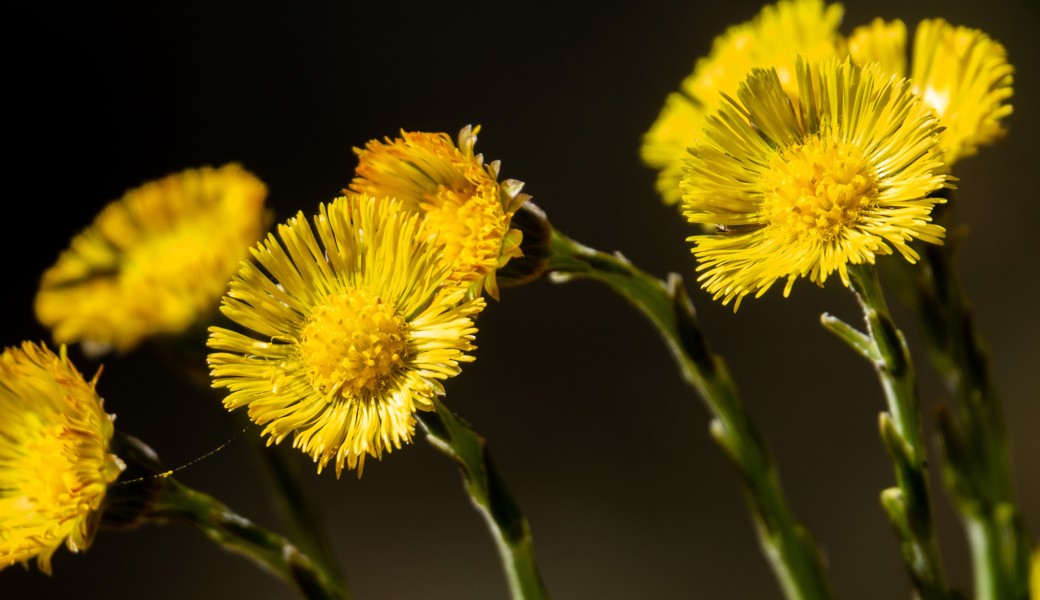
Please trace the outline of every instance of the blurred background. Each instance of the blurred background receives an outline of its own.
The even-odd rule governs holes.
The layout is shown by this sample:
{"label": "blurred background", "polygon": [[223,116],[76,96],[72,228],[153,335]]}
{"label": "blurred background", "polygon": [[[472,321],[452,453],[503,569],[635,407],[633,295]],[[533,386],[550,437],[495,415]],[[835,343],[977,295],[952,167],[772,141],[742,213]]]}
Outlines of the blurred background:
{"label": "blurred background", "polygon": [[[37,278],[104,205],[139,184],[185,168],[239,161],[267,183],[278,222],[333,198],[352,176],[355,146],[405,130],[456,132],[467,124],[483,125],[476,149],[502,165],[503,176],[520,179],[559,230],[596,249],[621,252],[653,275],[680,272],[692,281],[693,261],[684,238],[694,231],[653,192],[654,175],[638,158],[640,139],[666,98],[725,28],[753,17],[762,5],[754,0],[721,2],[555,3],[231,2],[15,3],[4,20],[8,234],[0,237],[5,266],[2,345],[49,339],[32,314]],[[555,598],[781,598],[752,530],[735,474],[707,434],[708,415],[699,398],[681,384],[670,357],[648,323],[604,287],[589,281],[558,285],[541,280],[505,291],[480,317],[477,360],[447,385],[447,403],[481,432],[530,522],[544,580]],[[821,289],[802,280],[785,301],[776,290],[733,313],[688,284],[707,337],[730,364],[752,417],[772,445],[792,507],[822,545],[838,598],[909,598],[909,584],[877,494],[895,481],[875,427],[883,399],[871,368],[818,325],[824,310],[859,323],[852,296],[838,284]],[[1006,45],[1017,73],[1009,138],[959,164],[959,220],[971,227],[959,264],[992,359],[1011,434],[1019,493],[1034,545],[1040,535],[1040,341],[1037,184],[1039,15],[1033,0],[845,3],[844,33],[878,16],[915,23],[934,16],[983,30]],[[508,594],[493,543],[469,502],[454,464],[418,436],[414,444],[368,465],[363,478],[314,474],[305,456],[298,455],[356,598],[496,599]],[[238,556],[221,551],[185,524],[101,534],[85,555],[58,550],[52,577],[14,567],[0,572],[2,598],[296,598],[295,592]],[[170,467],[188,463],[239,432],[217,400],[180,380],[152,346],[93,361],[72,350],[73,359],[87,376],[105,364],[98,388],[119,429],[151,444]],[[179,473],[181,481],[217,496],[259,524],[281,531],[265,475],[252,453],[252,440],[240,436],[221,451]],[[933,489],[949,580],[967,590],[971,584],[964,535],[938,480]],[[896,312],[916,354],[922,399],[929,412],[944,398],[909,314]]]}

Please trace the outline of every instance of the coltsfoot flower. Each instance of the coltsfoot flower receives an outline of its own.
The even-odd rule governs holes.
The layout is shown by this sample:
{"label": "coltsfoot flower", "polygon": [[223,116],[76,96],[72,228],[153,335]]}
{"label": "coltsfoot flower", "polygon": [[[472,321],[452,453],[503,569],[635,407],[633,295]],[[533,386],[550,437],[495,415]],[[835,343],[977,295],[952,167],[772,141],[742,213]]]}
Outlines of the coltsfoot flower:
{"label": "coltsfoot flower", "polygon": [[35,558],[40,570],[50,574],[52,554],[64,543],[73,553],[84,550],[91,544],[108,485],[115,481],[124,466],[121,460],[108,451],[113,432],[113,417],[104,412],[102,402],[95,390],[97,375],[88,383],[68,359],[63,345],[57,355],[45,346],[26,342],[19,347],[6,348],[0,358],[0,526],[0,569]]}
{"label": "coltsfoot flower", "polygon": [[[941,19],[929,19],[921,22],[916,29],[911,57],[910,76],[914,89],[937,114],[944,129],[942,135],[943,161],[949,167],[962,158],[976,154],[979,146],[989,145],[1003,138],[1007,131],[1004,121],[1012,112],[1013,72],[1004,47],[979,30],[952,25]],[[880,61],[884,72],[898,76],[906,76],[906,27],[901,21],[886,22],[876,20],[868,26],[857,28],[849,38],[848,49],[853,60],[860,63]]]}
{"label": "coltsfoot flower", "polygon": [[499,161],[484,164],[482,155],[473,153],[480,128],[467,126],[460,132],[457,146],[446,133],[402,132],[400,138],[370,141],[364,148],[355,149],[359,162],[349,190],[378,198],[397,198],[406,209],[423,215],[422,226],[424,231],[437,233],[437,244],[443,247],[443,261],[452,267],[448,279],[468,285],[471,295],[480,295],[484,289],[493,299],[500,297],[495,273],[511,259],[521,256],[521,231],[510,227],[512,216],[530,196],[520,193],[524,183],[512,179],[499,182]]}
{"label": "coltsfoot flower", "polygon": [[312,457],[320,472],[331,460],[339,477],[345,465],[361,474],[366,456],[378,458],[412,439],[416,410],[433,410],[432,397],[445,393],[441,382],[460,373],[459,363],[470,361],[476,329],[473,319],[485,305],[482,297],[466,300],[466,290],[449,278],[450,267],[442,258],[442,249],[424,229],[419,213],[405,209],[401,201],[350,194],[320,208],[312,229],[302,212],[277,228],[281,243],[272,234],[252,251],[256,262],[244,261],[223,300],[222,312],[250,331],[245,334],[218,327],[211,328],[209,363],[214,386],[231,390],[223,404],[230,410],[248,406],[249,418],[262,426],[269,443],[279,443],[291,434],[293,445]]}
{"label": "coltsfoot flower", "polygon": [[915,239],[941,244],[944,228],[930,222],[932,206],[944,200],[928,196],[944,185],[939,138],[941,129],[933,112],[913,93],[910,82],[883,74],[877,64],[862,66],[830,59],[820,63],[816,80],[808,62],[797,61],[798,94],[793,103],[775,70],[754,69],[733,100],[704,122],[704,133],[691,151],[682,185],[684,213],[692,223],[717,225],[718,234],[691,236],[702,286],[725,304],[736,299],[735,309],[746,294],[763,295],[777,279],[786,278],[785,297],[798,277],[806,277],[820,285],[835,271],[847,287],[849,264],[873,263],[877,255],[892,254],[893,248],[912,263],[919,257],[910,244]]}
{"label": "coltsfoot flower", "polygon": [[822,0],[785,0],[766,6],[752,20],[732,27],[715,39],[710,54],[698,60],[691,75],[683,80],[678,91],[669,94],[659,115],[644,136],[640,152],[644,163],[658,171],[656,187],[666,203],[678,203],[682,194],[679,184],[687,151],[700,136],[704,117],[721,108],[723,95],[732,97],[751,68],[775,68],[786,92],[794,97],[799,89],[791,67],[799,55],[814,63],[829,57],[842,59],[849,55],[856,64],[878,62],[883,73],[912,79],[913,88],[940,117],[942,127],[943,162],[948,170],[959,159],[975,154],[980,146],[992,144],[1006,135],[1005,118],[1012,113],[1013,68],[1008,62],[1004,47],[979,30],[954,26],[941,19],[922,20],[915,32],[912,55],[908,72],[906,27],[900,19],[888,22],[880,19],[854,29],[847,38],[838,31],[844,10],[840,4],[823,5]]}
{"label": "coltsfoot flower", "polygon": [[221,167],[186,170],[128,191],[122,199],[106,206],[92,225],[72,239],[70,246],[43,275],[34,306],[40,322],[51,329],[55,343],[83,342],[86,351],[98,354],[114,347],[117,351],[128,351],[149,335],[182,332],[217,306],[228,282],[252,244],[261,238],[271,218],[264,208],[266,185],[236,164]]}
{"label": "coltsfoot flower", "polygon": [[825,5],[821,0],[782,0],[775,4],[766,6],[750,21],[730,28],[714,40],[710,54],[696,62],[693,72],[680,83],[680,90],[669,95],[659,116],[644,136],[641,151],[643,162],[658,170],[657,189],[666,203],[679,203],[681,194],[679,186],[687,150],[700,137],[703,118],[719,109],[723,103],[722,94],[733,96],[752,68],[776,68],[779,79],[785,90],[794,95],[798,88],[793,66],[799,54],[814,62],[837,55],[841,45],[838,30],[844,12],[840,4]]}

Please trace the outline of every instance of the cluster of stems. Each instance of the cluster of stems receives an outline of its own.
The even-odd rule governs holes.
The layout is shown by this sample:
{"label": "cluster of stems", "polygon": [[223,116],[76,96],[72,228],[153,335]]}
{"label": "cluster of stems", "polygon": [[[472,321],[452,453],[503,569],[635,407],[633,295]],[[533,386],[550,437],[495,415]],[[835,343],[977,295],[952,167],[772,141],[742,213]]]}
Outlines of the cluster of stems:
{"label": "cluster of stems", "polygon": [[924,264],[918,271],[920,276],[918,312],[926,325],[925,330],[931,356],[953,400],[953,410],[945,409],[939,413],[939,433],[944,456],[945,480],[965,525],[973,563],[976,598],[1026,600],[1029,595],[1029,546],[1023,522],[1017,505],[1009,443],[998,395],[990,378],[987,354],[974,326],[972,314],[962,292],[953,259],[952,246],[926,248]]}
{"label": "cluster of stems", "polygon": [[[894,273],[900,280],[901,300],[917,314],[930,359],[943,381],[952,406],[942,405],[938,413],[937,429],[942,452],[944,480],[965,527],[972,558],[975,597],[981,600],[1000,599],[1024,600],[1029,597],[1029,542],[1016,498],[1009,440],[998,393],[991,378],[988,353],[976,327],[970,304],[965,295],[956,264],[957,252],[963,240],[963,229],[955,228],[953,221],[955,201],[937,208],[935,216],[950,231],[946,245],[924,247],[921,263],[913,268],[902,268]],[[948,200],[952,201],[952,190],[943,190]]]}
{"label": "cluster of stems", "polygon": [[[775,463],[766,444],[744,408],[738,390],[722,358],[713,352],[701,331],[680,276],[673,274],[663,281],[640,270],[622,257],[591,249],[554,230],[540,214],[547,239],[538,258],[542,265],[532,276],[547,272],[555,283],[587,278],[605,284],[649,319],[672,354],[683,380],[699,395],[711,415],[710,433],[738,472],[761,547],[786,597],[792,600],[828,599],[833,596],[816,544],[787,503]],[[974,330],[948,248],[928,248],[913,293],[905,296],[921,316],[933,360],[954,398],[954,411],[940,411],[939,431],[944,452],[944,479],[964,520],[972,550],[977,600],[1028,600],[1028,545],[1014,496],[1007,437],[982,344]],[[948,600],[956,597],[946,583],[938,549],[927,465],[927,448],[913,365],[904,337],[893,322],[874,266],[854,265],[849,268],[850,282],[864,317],[864,332],[826,313],[821,322],[875,367],[886,401],[886,411],[880,414],[880,436],[893,464],[896,486],[883,491],[880,498],[898,539],[916,594],[924,600]],[[323,535],[315,507],[291,460],[275,447],[264,452],[294,543],[246,520],[213,498],[157,473],[155,501],[148,503],[148,519],[189,521],[220,545],[243,554],[296,587],[309,599],[348,598],[344,577]],[[493,535],[513,599],[540,600],[548,596],[536,562],[530,526],[491,458],[485,439],[436,399],[434,410],[417,414],[427,441],[459,465],[467,493]]]}

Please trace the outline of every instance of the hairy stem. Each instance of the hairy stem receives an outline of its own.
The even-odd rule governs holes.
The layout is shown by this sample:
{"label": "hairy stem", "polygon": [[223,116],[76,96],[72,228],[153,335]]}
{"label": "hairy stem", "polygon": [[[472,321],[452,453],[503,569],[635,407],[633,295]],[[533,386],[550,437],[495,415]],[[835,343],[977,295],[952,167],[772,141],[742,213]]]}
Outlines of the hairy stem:
{"label": "hairy stem", "polygon": [[684,381],[700,395],[712,416],[711,433],[740,474],[744,492],[753,517],[761,546],[787,598],[792,599],[819,599],[832,597],[817,547],[805,528],[795,518],[784,495],[776,466],[766,445],[745,411],[737,388],[722,358],[712,352],[697,323],[693,307],[687,296],[680,277],[673,273],[666,282],[646,274],[621,257],[588,248],[553,230],[547,268],[555,282],[583,278],[600,281],[624,298],[651,321],[674,357]]}
{"label": "hairy stem", "polygon": [[304,597],[313,600],[338,600],[346,598],[346,594],[334,579],[284,537],[266,530],[239,515],[211,496],[189,488],[170,478],[165,478],[155,503],[150,512],[149,519],[186,521],[197,527],[211,540],[224,548],[249,558],[263,568],[297,587]]}
{"label": "hairy stem", "polygon": [[1010,446],[999,397],[991,379],[988,353],[976,328],[970,305],[964,294],[955,261],[958,238],[955,234],[949,245],[925,247],[921,264],[910,272],[903,272],[903,300],[919,315],[932,363],[941,376],[953,403],[952,411],[944,408],[939,414],[939,431],[944,457],[944,480],[965,525],[972,555],[976,598],[980,600],[1026,600],[1029,594],[1029,546],[1027,533],[1016,500]]}
{"label": "hairy stem", "polygon": [[490,455],[485,439],[478,434],[464,421],[455,415],[435,398],[435,412],[418,412],[418,417],[427,434],[427,440],[436,448],[457,462],[461,468],[466,489],[474,505],[485,519],[493,535],[507,576],[512,597],[516,600],[538,600],[548,597],[537,566],[530,527],[518,504],[505,485]]}
{"label": "hairy stem", "polygon": [[864,315],[866,332],[873,345],[873,364],[885,394],[888,411],[881,414],[880,421],[881,436],[892,460],[898,486],[883,491],[881,497],[883,505],[900,541],[902,553],[916,590],[924,600],[938,600],[949,598],[939,555],[926,468],[927,447],[924,443],[920,409],[913,366],[904,338],[892,320],[879,283],[876,271],[872,265],[854,265],[849,268],[850,281]]}

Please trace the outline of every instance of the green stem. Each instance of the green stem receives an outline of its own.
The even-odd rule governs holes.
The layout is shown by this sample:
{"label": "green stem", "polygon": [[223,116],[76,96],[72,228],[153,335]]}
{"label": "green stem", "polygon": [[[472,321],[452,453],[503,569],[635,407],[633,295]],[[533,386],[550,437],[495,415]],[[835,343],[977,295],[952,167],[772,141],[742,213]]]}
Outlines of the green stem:
{"label": "green stem", "polygon": [[600,281],[622,296],[647,317],[659,332],[674,358],[684,381],[700,395],[713,417],[710,432],[741,474],[744,492],[755,522],[760,544],[787,598],[792,599],[819,599],[833,597],[816,546],[807,531],[795,518],[784,495],[777,470],[768,448],[745,412],[736,386],[722,358],[712,352],[698,326],[692,305],[677,274],[672,274],[666,282],[646,274],[621,257],[607,254],[585,247],[554,230],[552,234],[548,270],[555,281],[566,281],[576,278],[586,278]]}
{"label": "green stem", "polygon": [[[280,516],[292,539],[296,540],[301,550],[319,564],[322,570],[335,581],[338,592],[344,597],[349,597],[344,574],[324,533],[318,508],[306,480],[302,477],[298,465],[289,454],[296,451],[283,446],[267,446],[259,436],[252,434],[252,449],[263,465],[273,489],[273,494]],[[204,348],[210,319],[205,318],[181,335],[169,336],[154,340],[156,349],[173,369],[204,392],[205,401],[220,403],[224,397],[212,388],[205,355],[199,353],[199,348]],[[231,413],[231,418],[236,427],[243,429],[253,427],[244,412]],[[213,318],[224,318],[215,312]]]}
{"label": "green stem", "polygon": [[295,460],[299,451],[288,446],[276,445],[257,448],[278,491],[276,500],[291,539],[296,540],[301,550],[313,559],[334,582],[344,598],[350,597],[345,585],[345,578],[332,550],[331,546],[321,522],[319,510],[308,488],[309,482],[300,474],[299,462]]}
{"label": "green stem", "polygon": [[427,434],[428,441],[443,453],[455,460],[462,469],[466,488],[473,503],[485,519],[494,537],[508,580],[512,598],[519,600],[535,600],[547,598],[547,593],[536,563],[530,527],[518,504],[507,488],[490,456],[485,439],[478,434],[464,421],[455,415],[435,398],[435,411],[418,413],[419,419]]}
{"label": "green stem", "polygon": [[259,565],[288,582],[295,584],[305,598],[316,600],[344,599],[346,595],[333,579],[284,537],[270,532],[235,513],[225,505],[209,495],[190,489],[171,478],[165,478],[149,517],[153,519],[176,519],[188,522],[199,528],[208,538],[225,548],[250,558]]}
{"label": "green stem", "polygon": [[[321,514],[307,481],[300,471],[298,458],[299,452],[289,446],[277,445],[269,446],[255,431],[251,431],[250,440],[251,449],[263,465],[274,491],[273,496],[281,519],[288,532],[290,538],[294,540],[302,551],[321,567],[322,571],[332,578],[343,597],[349,597],[344,576],[321,522]],[[251,430],[256,429],[244,412],[235,412],[230,414],[237,426]]]}
{"label": "green stem", "polygon": [[945,481],[965,524],[972,553],[976,596],[978,600],[1026,600],[1029,594],[1029,547],[1027,534],[1016,502],[1010,447],[999,398],[991,380],[988,355],[978,333],[956,269],[955,254],[957,244],[956,238],[948,245],[926,247],[921,265],[914,270],[915,285],[905,286],[913,291],[907,302],[917,311],[922,322],[932,361],[941,376],[954,403],[953,416],[947,411],[940,413],[939,430],[945,457]]}
{"label": "green stem", "polygon": [[898,486],[882,492],[882,503],[899,538],[903,555],[915,587],[924,600],[941,600],[949,597],[940,562],[926,469],[927,451],[924,442],[914,369],[904,338],[892,320],[873,265],[854,265],[849,268],[850,281],[863,312],[869,337],[876,351],[873,363],[885,394],[888,412],[880,415],[881,436],[893,462]]}

